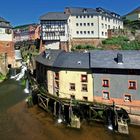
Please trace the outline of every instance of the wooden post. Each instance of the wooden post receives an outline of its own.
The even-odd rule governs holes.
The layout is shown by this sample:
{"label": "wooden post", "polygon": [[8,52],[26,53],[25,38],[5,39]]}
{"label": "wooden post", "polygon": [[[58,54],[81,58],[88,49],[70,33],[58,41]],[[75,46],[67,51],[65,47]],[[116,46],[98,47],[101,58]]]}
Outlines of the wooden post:
{"label": "wooden post", "polygon": [[54,112],[53,113],[55,117],[56,115],[56,106],[57,102],[54,102]]}

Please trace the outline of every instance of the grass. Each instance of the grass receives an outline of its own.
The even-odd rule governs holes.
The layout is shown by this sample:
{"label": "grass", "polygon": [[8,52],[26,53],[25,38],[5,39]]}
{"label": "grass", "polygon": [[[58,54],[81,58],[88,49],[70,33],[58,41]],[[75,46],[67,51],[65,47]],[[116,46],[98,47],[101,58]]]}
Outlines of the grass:
{"label": "grass", "polygon": [[0,81],[2,81],[6,79],[6,76],[0,73]]}

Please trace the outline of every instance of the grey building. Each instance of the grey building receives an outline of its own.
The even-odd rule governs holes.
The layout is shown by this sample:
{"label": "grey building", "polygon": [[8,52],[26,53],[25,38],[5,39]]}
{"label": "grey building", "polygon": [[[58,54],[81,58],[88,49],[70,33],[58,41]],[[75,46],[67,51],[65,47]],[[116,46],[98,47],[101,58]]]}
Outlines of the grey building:
{"label": "grey building", "polygon": [[90,68],[91,68],[93,72],[94,85],[94,100],[98,102],[106,103],[111,104],[114,102],[116,103],[114,104],[132,107],[140,107],[140,79],[140,51],[91,51],[90,56]]}

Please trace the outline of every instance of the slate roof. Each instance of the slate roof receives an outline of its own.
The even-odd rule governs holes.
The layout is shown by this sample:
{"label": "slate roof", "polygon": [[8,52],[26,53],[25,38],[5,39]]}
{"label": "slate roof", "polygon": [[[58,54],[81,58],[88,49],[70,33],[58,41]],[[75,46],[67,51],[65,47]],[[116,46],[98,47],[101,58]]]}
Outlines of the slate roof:
{"label": "slate roof", "polygon": [[36,57],[36,61],[44,65],[52,67],[63,68],[70,68],[75,69],[73,68],[82,69],[89,69],[89,53],[85,53],[71,52],[67,52],[60,50],[51,50],[47,51],[49,53],[49,56],[46,58],[43,54],[43,53]]}
{"label": "slate roof", "polygon": [[67,20],[69,16],[70,15],[68,15],[63,12],[50,12],[46,14],[41,16],[40,19],[41,20]]}
{"label": "slate roof", "polygon": [[[45,54],[49,54],[48,57],[45,57],[43,53],[36,57],[36,61],[44,65],[52,67],[63,68],[78,69],[103,68],[109,68],[114,69],[112,68],[119,69],[140,69],[140,51],[123,51],[115,50],[117,51],[111,50],[96,50],[85,53],[81,52],[66,52],[62,50],[49,50],[45,52],[47,53]],[[123,62],[122,64],[118,64],[117,59],[117,53],[122,54],[123,58]]]}
{"label": "slate roof", "polygon": [[[140,51],[114,51],[109,50],[105,51],[91,51],[90,54],[90,67],[93,68],[108,68],[125,69],[140,69]],[[116,60],[114,59],[117,58],[118,53],[122,54],[123,58],[123,62],[122,64],[118,64]]]}
{"label": "slate roof", "polygon": [[64,51],[61,50],[50,50],[46,51],[42,53],[35,58],[36,61],[44,65],[48,66],[53,67],[53,65],[56,60],[58,56],[59,55]]}
{"label": "slate roof", "polygon": [[[65,11],[66,9],[69,10],[70,14],[73,14],[71,15],[76,14],[83,14],[84,13],[86,14],[89,13],[87,14],[92,13],[97,13],[97,11],[95,9],[91,8],[75,7],[67,7],[66,6]],[[87,12],[84,12],[85,11]]]}
{"label": "slate roof", "polygon": [[89,69],[89,53],[72,52],[62,52],[61,55],[58,56],[57,59],[54,64],[54,67],[65,68],[70,68],[75,69],[73,68],[80,69]]}
{"label": "slate roof", "polygon": [[2,17],[0,17],[0,27],[7,28],[12,28],[12,26],[11,26],[9,21],[7,21]]}
{"label": "slate roof", "polygon": [[[75,15],[86,14],[98,14],[111,17],[118,19],[120,19],[120,15],[116,13],[105,9],[101,7],[95,8],[97,9],[90,8],[76,7],[66,7],[65,10],[66,12],[66,8],[70,13],[71,15]],[[114,14],[118,17],[114,17],[113,15]],[[85,11],[87,12],[84,12]]]}

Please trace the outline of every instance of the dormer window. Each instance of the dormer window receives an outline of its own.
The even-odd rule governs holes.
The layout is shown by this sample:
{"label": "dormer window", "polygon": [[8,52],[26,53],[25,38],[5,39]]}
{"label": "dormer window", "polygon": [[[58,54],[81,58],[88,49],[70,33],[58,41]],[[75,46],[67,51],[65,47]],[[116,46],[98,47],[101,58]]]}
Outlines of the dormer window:
{"label": "dormer window", "polygon": [[87,13],[87,9],[85,7],[83,10],[83,13]]}

